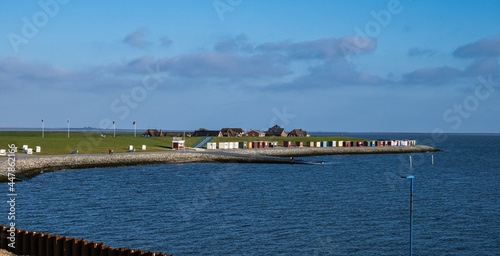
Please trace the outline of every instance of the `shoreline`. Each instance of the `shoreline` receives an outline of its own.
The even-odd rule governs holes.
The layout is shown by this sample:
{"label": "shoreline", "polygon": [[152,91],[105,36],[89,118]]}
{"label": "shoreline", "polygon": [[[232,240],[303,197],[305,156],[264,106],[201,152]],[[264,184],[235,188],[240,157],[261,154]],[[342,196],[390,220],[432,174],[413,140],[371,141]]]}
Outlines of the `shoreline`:
{"label": "shoreline", "polygon": [[[440,150],[428,146],[420,145],[414,146],[391,146],[369,147],[337,147],[315,148],[306,147],[294,148],[237,149],[225,150],[206,150],[163,152],[131,153],[118,153],[111,155],[106,154],[78,155],[28,156],[16,154],[16,173],[28,178],[32,178],[41,173],[72,169],[80,169],[106,167],[119,167],[145,165],[172,164],[191,163],[207,163],[214,162],[225,163],[229,162],[240,163],[260,163],[299,164],[302,162],[291,162],[289,157],[306,156],[335,155],[344,154],[386,154],[439,152]],[[7,162],[5,158],[0,160],[0,169],[7,170]],[[7,175],[0,178],[0,182],[7,182]]]}

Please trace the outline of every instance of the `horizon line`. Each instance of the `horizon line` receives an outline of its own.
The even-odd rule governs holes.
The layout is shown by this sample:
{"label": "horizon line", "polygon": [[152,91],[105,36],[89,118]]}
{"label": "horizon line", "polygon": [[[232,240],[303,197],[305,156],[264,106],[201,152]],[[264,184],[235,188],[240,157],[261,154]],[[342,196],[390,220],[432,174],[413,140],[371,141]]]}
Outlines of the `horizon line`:
{"label": "horizon line", "polygon": [[[393,132],[387,131],[311,131],[308,133],[323,134],[329,133],[350,134],[354,134],[358,133],[367,134],[431,134],[434,132],[421,132],[411,131],[407,132],[397,131],[398,132],[392,131]],[[40,132],[43,130],[39,127],[0,127],[0,131],[21,131]],[[104,129],[89,127],[78,128],[70,128],[70,131],[79,132],[87,131],[88,132],[113,132],[113,129]],[[500,132],[445,132],[442,134],[500,134]],[[59,128],[44,128],[45,131],[60,132],[67,132],[67,127],[63,127]],[[187,129],[184,130],[180,129],[174,130],[173,128],[169,130],[163,130],[170,132],[180,132],[195,131],[197,130]],[[115,131],[128,132],[134,132],[134,129],[124,129],[116,128]],[[145,131],[152,128],[138,128],[135,130],[141,131]]]}

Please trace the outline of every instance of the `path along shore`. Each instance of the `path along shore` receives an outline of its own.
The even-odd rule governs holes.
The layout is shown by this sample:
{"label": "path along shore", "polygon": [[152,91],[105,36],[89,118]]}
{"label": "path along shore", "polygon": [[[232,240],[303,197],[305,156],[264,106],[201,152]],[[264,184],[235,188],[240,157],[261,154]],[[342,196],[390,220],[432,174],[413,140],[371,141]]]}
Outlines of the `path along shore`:
{"label": "path along shore", "polygon": [[[194,150],[139,153],[123,153],[110,155],[106,154],[78,155],[38,156],[29,156],[19,153],[16,154],[15,167],[16,173],[20,174],[26,177],[32,177],[44,172],[49,172],[68,169],[73,169],[143,165],[188,163],[205,162],[228,162],[251,163],[291,163],[290,157],[347,154],[382,154],[405,153],[416,153],[435,152],[440,150],[428,146],[420,145],[415,146],[390,146],[368,147],[329,147],[321,148],[303,147],[281,148],[249,149],[215,150]],[[0,159],[0,169],[7,170],[8,164],[7,158],[4,157]]]}

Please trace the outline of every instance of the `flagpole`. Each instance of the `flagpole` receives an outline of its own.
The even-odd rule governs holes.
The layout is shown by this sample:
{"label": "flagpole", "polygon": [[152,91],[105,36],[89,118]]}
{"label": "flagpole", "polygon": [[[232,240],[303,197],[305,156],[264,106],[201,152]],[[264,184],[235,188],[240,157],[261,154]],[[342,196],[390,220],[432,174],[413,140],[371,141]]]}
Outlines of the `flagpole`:
{"label": "flagpole", "polygon": [[44,138],[44,120],[42,117],[42,138]]}
{"label": "flagpole", "polygon": [[114,131],[114,139],[115,137],[115,121],[113,121]]}
{"label": "flagpole", "polygon": [[136,137],[136,122],[135,119],[133,125],[134,123],[134,137]]}
{"label": "flagpole", "polygon": [[68,138],[70,138],[70,122],[69,117],[67,122],[68,126]]}

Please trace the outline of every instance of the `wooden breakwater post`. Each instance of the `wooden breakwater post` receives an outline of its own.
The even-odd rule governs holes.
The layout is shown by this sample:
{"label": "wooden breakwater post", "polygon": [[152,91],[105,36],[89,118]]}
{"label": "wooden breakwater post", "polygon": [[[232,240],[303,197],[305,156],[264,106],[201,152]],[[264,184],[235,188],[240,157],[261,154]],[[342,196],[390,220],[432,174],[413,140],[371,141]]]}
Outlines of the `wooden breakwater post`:
{"label": "wooden breakwater post", "polygon": [[[0,225],[0,249],[4,249],[19,255],[57,256],[84,256],[102,255],[137,256],[169,256],[162,253],[157,253],[149,251],[135,250],[127,248],[114,248],[106,246],[102,243],[98,243],[90,241],[85,241],[84,239],[68,238],[64,236],[60,236],[30,231],[15,229],[13,231],[8,227]],[[11,242],[15,237],[15,243]],[[13,247],[9,245],[16,245]]]}

